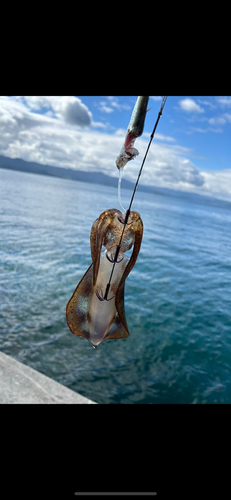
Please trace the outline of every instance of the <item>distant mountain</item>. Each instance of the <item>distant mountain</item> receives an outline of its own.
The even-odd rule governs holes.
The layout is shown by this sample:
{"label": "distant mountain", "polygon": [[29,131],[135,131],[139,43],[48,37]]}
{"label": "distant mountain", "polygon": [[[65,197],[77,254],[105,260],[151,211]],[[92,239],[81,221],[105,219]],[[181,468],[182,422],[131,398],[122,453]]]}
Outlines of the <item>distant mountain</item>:
{"label": "distant mountain", "polygon": [[[103,173],[96,171],[85,171],[75,170],[68,168],[57,167],[46,165],[39,164],[34,162],[30,162],[17,158],[18,159],[13,159],[0,155],[0,168],[10,169],[15,170],[27,172],[58,177],[79,181],[88,182],[96,184],[101,184],[116,187],[118,186],[118,178],[109,176]],[[150,187],[139,184],[139,190],[154,192],[160,195],[159,188]],[[135,183],[127,180],[123,178],[123,188],[128,189],[134,189]]]}
{"label": "distant mountain", "polygon": [[[15,170],[44,175],[52,176],[69,179],[76,181],[88,182],[96,184],[100,184],[114,187],[118,187],[118,180],[116,177],[112,177],[97,171],[88,172],[72,169],[39,164],[35,162],[29,162],[18,158],[14,159],[0,155],[0,168]],[[205,196],[193,193],[158,187],[139,184],[138,190],[159,195],[185,198],[191,201],[204,204],[225,206],[223,207],[231,208],[231,202],[216,199],[209,196]],[[136,184],[125,179],[123,179],[123,188],[133,190],[135,185]]]}
{"label": "distant mountain", "polygon": [[[118,183],[117,178],[106,175],[100,172],[92,171],[94,172],[87,172],[78,170],[74,170],[69,168],[56,167],[52,166],[39,164],[34,162],[30,162],[20,159],[13,159],[5,157],[0,154],[0,168],[16,170],[27,172],[58,177],[80,181],[101,184],[117,187]],[[124,179],[123,183],[125,188],[131,189],[135,186],[130,182]]]}

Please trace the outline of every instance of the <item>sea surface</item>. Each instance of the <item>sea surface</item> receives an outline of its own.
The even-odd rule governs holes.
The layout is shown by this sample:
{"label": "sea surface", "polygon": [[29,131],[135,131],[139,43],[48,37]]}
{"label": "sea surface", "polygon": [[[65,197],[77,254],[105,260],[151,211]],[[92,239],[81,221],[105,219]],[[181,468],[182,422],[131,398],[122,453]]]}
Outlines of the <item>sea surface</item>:
{"label": "sea surface", "polygon": [[[127,339],[105,341],[96,349],[85,339],[72,335],[66,323],[65,312],[67,303],[81,278],[91,263],[90,248],[90,233],[93,222],[106,208],[119,208],[116,188],[52,177],[0,169],[0,350],[77,392],[101,404],[188,404],[231,403],[231,204],[207,199],[184,199],[179,197],[155,195],[137,191],[132,208],[140,213],[144,226],[142,245],[136,264],[125,283],[125,311],[130,335]],[[122,187],[122,202],[127,207],[132,193]]]}

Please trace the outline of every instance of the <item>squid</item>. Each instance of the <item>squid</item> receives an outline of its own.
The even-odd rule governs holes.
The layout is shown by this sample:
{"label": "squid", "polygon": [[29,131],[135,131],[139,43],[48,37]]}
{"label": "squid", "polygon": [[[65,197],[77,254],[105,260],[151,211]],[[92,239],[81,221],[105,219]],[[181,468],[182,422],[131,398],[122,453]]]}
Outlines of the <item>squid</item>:
{"label": "squid", "polygon": [[[101,213],[92,226],[90,240],[92,263],[77,286],[66,307],[66,316],[67,324],[73,334],[80,337],[85,337],[95,348],[104,341],[110,339],[121,339],[129,336],[124,307],[124,293],[125,281],[135,264],[140,250],[143,233],[143,225],[139,212],[131,211],[123,214],[117,209],[108,209]],[[131,258],[124,253],[133,247]],[[101,252],[103,246],[107,249]]]}

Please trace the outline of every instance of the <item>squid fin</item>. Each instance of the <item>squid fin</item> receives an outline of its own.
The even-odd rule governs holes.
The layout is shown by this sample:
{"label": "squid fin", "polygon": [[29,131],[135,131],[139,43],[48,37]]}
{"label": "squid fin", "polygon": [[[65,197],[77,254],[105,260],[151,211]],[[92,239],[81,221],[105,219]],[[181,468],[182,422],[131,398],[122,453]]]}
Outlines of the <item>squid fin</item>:
{"label": "squid fin", "polygon": [[89,330],[87,317],[88,303],[89,299],[93,293],[92,286],[93,265],[92,263],[86,272],[77,286],[66,307],[66,319],[68,326],[73,334],[77,336],[84,337],[89,341]]}

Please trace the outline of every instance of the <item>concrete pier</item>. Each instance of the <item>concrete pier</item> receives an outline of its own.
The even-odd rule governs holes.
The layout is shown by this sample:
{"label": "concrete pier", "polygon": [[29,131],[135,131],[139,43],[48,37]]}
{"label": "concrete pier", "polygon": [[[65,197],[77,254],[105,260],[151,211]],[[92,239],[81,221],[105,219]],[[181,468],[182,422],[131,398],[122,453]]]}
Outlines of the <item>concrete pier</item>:
{"label": "concrete pier", "polygon": [[98,404],[93,401],[75,392],[37,371],[24,364],[1,352],[0,353],[0,404]]}

